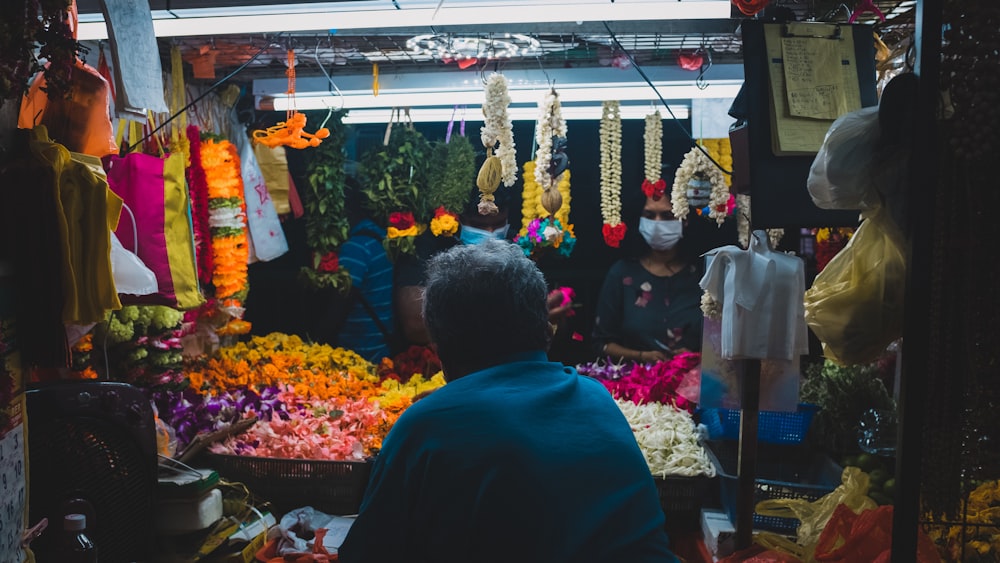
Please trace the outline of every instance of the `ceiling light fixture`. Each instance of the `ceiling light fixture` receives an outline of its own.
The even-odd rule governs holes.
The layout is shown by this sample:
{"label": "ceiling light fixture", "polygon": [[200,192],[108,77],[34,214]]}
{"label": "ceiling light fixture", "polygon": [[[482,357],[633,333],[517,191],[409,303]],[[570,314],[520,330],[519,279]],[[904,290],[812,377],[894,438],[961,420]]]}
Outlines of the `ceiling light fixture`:
{"label": "ceiling light fixture", "polygon": [[[416,0],[402,3],[403,9],[396,9],[390,4],[375,0],[359,0],[350,2],[331,2],[320,4],[296,4],[214,9],[176,9],[171,12],[159,10],[151,12],[155,36],[163,37],[335,30],[411,28],[424,26],[522,24],[527,25],[551,23],[595,22],[707,19],[724,19],[730,16],[730,2],[726,0],[686,0],[682,1],[622,0],[611,2],[604,0],[556,0],[549,2],[534,0],[497,0],[476,3],[462,2],[446,3],[438,10],[431,0]],[[101,14],[81,14],[78,32],[78,40],[100,40],[108,38],[108,30]]]}
{"label": "ceiling light fixture", "polygon": [[[410,110],[409,115],[414,122],[423,123],[441,123],[464,118],[466,122],[475,123],[482,122],[481,106],[474,106],[457,111],[453,108],[415,108]],[[349,111],[342,121],[346,124],[388,123],[392,119],[391,109],[363,109]],[[585,120],[600,120],[602,108],[599,103],[595,105],[562,107],[561,111],[564,119],[572,121]],[[629,120],[643,119],[657,109],[647,104],[620,107],[622,119]],[[508,115],[512,121],[537,121],[539,111],[538,107],[513,107],[508,109]],[[671,104],[670,108],[678,119],[687,119],[690,115],[689,106]]]}
{"label": "ceiling light fixture", "polygon": [[[401,107],[435,107],[443,104],[476,105],[483,103],[484,95],[481,89],[461,91],[438,91],[397,93],[382,91],[379,96],[373,96],[370,91],[365,93],[346,93],[342,96],[328,95],[311,95],[301,92],[296,92],[295,105],[298,110],[314,110],[342,106],[348,109],[367,109]],[[607,87],[592,86],[558,87],[560,102],[600,102],[606,100],[633,101],[653,101],[657,97],[647,85]],[[664,99],[675,100],[698,98],[734,98],[739,91],[742,81],[714,81],[702,90],[693,84],[657,84],[657,88]],[[547,92],[547,88],[516,89],[512,87],[509,91],[512,103],[533,104],[539,102]],[[290,106],[289,98],[282,96],[258,96],[257,107],[263,110],[286,111]]]}

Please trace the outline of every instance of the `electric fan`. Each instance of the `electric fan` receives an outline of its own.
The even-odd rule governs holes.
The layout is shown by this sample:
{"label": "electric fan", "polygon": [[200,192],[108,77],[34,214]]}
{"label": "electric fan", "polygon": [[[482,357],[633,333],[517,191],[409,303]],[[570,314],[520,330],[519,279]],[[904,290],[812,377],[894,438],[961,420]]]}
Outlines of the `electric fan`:
{"label": "electric fan", "polygon": [[26,392],[29,474],[29,517],[32,525],[47,517],[50,527],[31,545],[41,563],[52,560],[45,557],[59,535],[64,515],[70,512],[81,512],[87,514],[87,533],[96,543],[101,562],[122,563],[146,560],[154,540],[153,515],[157,474],[157,454],[154,417],[149,401],[139,389],[123,383],[89,381],[85,382],[54,382],[34,386]]}

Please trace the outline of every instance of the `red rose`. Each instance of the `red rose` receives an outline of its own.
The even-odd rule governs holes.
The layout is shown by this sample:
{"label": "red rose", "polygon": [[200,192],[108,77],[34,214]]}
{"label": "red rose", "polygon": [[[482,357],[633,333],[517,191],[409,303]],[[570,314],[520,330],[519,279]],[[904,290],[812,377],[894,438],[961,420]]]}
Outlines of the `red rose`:
{"label": "red rose", "polygon": [[390,225],[400,231],[404,231],[414,226],[415,220],[412,212],[394,212],[390,214],[389,221]]}
{"label": "red rose", "polygon": [[612,247],[618,248],[626,233],[626,227],[624,223],[620,223],[614,226],[605,223],[602,228],[602,233],[607,244]]}
{"label": "red rose", "polygon": [[336,272],[339,267],[339,257],[335,252],[331,251],[326,253],[320,258],[317,270],[325,273]]}
{"label": "red rose", "polygon": [[642,190],[646,196],[656,200],[658,200],[664,196],[666,187],[666,183],[664,179],[660,178],[655,182],[651,182],[647,179],[644,179],[642,185]]}
{"label": "red rose", "polygon": [[440,206],[435,209],[434,216],[436,218],[443,216],[452,216],[457,218],[456,214],[447,210],[444,206]]}

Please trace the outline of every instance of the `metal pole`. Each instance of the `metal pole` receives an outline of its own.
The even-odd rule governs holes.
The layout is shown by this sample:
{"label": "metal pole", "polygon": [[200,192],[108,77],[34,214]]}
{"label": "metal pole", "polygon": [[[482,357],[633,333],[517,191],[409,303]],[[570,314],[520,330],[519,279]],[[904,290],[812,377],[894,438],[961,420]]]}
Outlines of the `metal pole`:
{"label": "metal pole", "polygon": [[736,550],[747,549],[752,544],[753,521],[758,439],[758,415],[760,391],[760,359],[743,360],[743,368],[740,428],[738,448],[738,487],[736,509]]}
{"label": "metal pole", "polygon": [[[925,203],[935,201],[938,179],[939,144],[936,133],[941,48],[942,0],[918,0],[916,9],[915,42],[916,54],[915,73],[919,78],[917,110],[910,165],[907,223],[908,239],[907,274],[901,379],[898,409],[898,437],[896,467],[897,491],[894,508],[892,554],[892,563],[911,563],[917,560],[917,538],[921,506],[920,502],[923,422],[921,413],[926,402],[930,343],[929,334],[930,308],[925,305],[931,300],[931,279],[934,206]],[[920,210],[919,221],[913,211],[918,205]]]}

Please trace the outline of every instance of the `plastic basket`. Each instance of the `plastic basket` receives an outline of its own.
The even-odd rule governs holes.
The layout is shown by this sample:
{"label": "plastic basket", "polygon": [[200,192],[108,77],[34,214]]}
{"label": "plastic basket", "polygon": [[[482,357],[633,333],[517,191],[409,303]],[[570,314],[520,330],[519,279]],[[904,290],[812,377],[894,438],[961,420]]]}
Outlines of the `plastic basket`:
{"label": "plastic basket", "polygon": [[708,500],[710,495],[712,479],[704,476],[693,477],[673,476],[667,476],[666,478],[654,477],[661,507],[666,518],[666,525],[672,529],[696,529],[698,523],[701,510]]}
{"label": "plastic basket", "polygon": [[309,506],[331,515],[342,515],[357,514],[369,479],[372,463],[368,461],[344,461],[285,459],[215,454],[206,454],[205,463],[229,481],[241,482],[259,499],[270,502],[275,513],[282,514],[299,507]]}
{"label": "plastic basket", "polygon": [[[778,444],[800,444],[807,434],[813,418],[819,407],[815,405],[802,403],[796,412],[760,411],[758,417],[758,441],[763,443]],[[738,440],[741,417],[741,411],[732,409],[704,409],[700,420],[708,429],[710,438],[714,440],[722,439],[731,440]]]}
{"label": "plastic basket", "polygon": [[[758,450],[757,476],[754,487],[754,505],[764,500],[779,499],[802,499],[814,501],[831,492],[841,483],[842,468],[825,455],[796,446],[762,445]],[[710,458],[716,467],[720,483],[720,499],[731,521],[735,522],[739,480],[738,474],[737,443],[727,441],[709,441],[705,444]],[[795,534],[799,524],[798,519],[763,516],[754,512],[753,517],[754,528],[790,535]]]}

